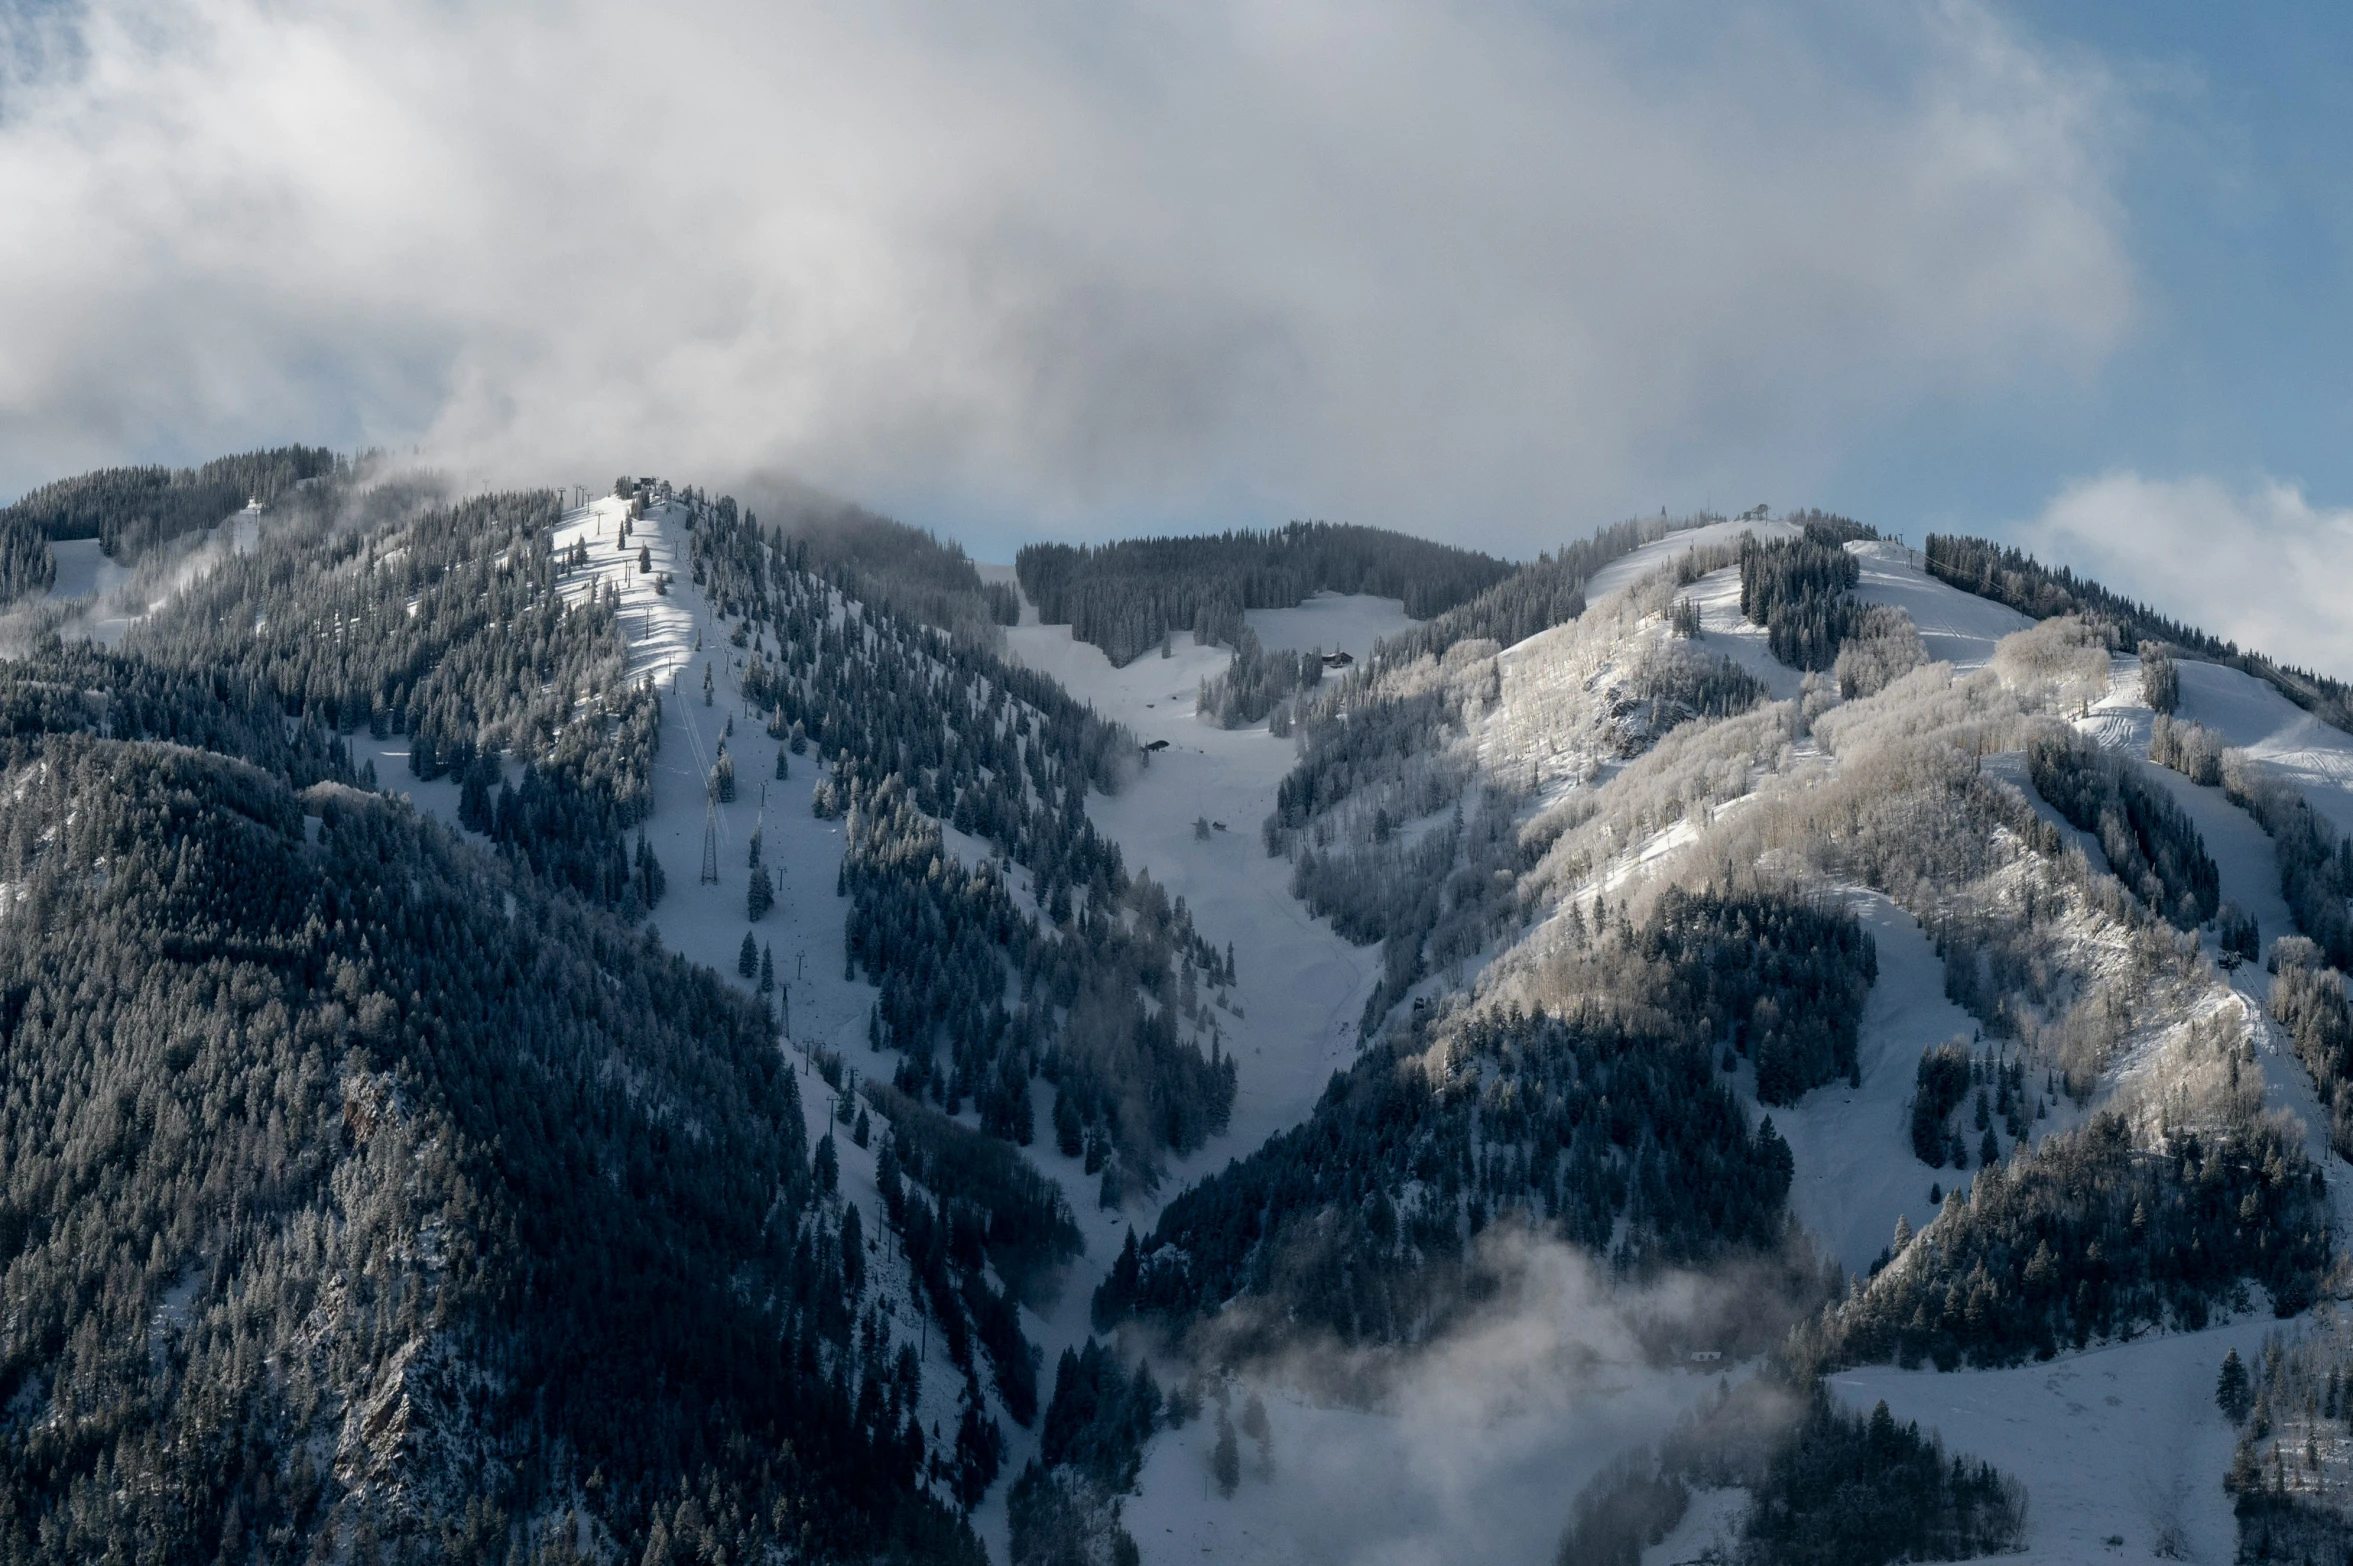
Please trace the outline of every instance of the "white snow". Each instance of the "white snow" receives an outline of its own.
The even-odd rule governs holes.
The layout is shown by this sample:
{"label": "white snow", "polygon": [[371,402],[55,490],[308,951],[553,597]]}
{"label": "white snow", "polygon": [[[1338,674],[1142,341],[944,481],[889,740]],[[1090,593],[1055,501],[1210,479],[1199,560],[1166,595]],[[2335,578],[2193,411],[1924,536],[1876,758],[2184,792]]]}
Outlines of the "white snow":
{"label": "white snow", "polygon": [[1888,604],[1905,609],[1920,632],[1932,660],[1952,663],[1958,672],[1968,672],[1987,664],[1999,639],[2034,623],[2027,617],[1996,602],[1961,591],[1926,574],[1921,553],[1889,541],[1859,541],[1846,546],[1861,565],[1856,597],[1866,603]]}
{"label": "white snow", "polygon": [[54,541],[49,545],[56,573],[47,596],[54,600],[82,600],[96,597],[129,580],[132,572],[105,556],[98,538]]}
{"label": "white snow", "polygon": [[2025,1485],[2028,1495],[2026,1553],[1999,1558],[2026,1566],[2094,1561],[2227,1563],[2235,1557],[2235,1526],[2221,1479],[2229,1464],[2234,1435],[2217,1410],[2213,1393],[2221,1360],[2231,1348],[2252,1360],[2277,1322],[2263,1311],[2202,1332],[2163,1334],[2012,1369],[1951,1372],[1872,1367],[1830,1377],[1833,1391],[1859,1411],[1884,1398],[1894,1416],[1941,1434],[1949,1451],[1989,1461]]}
{"label": "white snow", "polygon": [[2178,662],[2181,696],[2177,714],[2220,732],[2227,743],[2241,749],[2302,790],[2313,807],[2342,833],[2353,833],[2353,736],[2332,727],[2290,702],[2269,684],[2230,667],[2185,659]]}
{"label": "white snow", "polygon": [[1950,1169],[1932,1169],[1917,1158],[1910,1144],[1909,1104],[1922,1051],[1936,1044],[1974,1036],[1975,1022],[1944,995],[1943,963],[1917,921],[1882,895],[1858,891],[1849,894],[1849,905],[1875,943],[1880,973],[1866,1004],[1858,1042],[1861,1088],[1838,1081],[1810,1092],[1795,1107],[1770,1109],[1777,1128],[1790,1144],[1795,1166],[1790,1205],[1811,1236],[1851,1275],[1863,1275],[1890,1240],[1899,1214],[1918,1232],[1939,1210],[1927,1198],[1932,1183],[1950,1189],[1966,1180]]}
{"label": "white snow", "polygon": [[[1241,1018],[1223,1017],[1240,1074],[1231,1129],[1201,1152],[1175,1163],[1167,1194],[1304,1118],[1334,1070],[1347,1066],[1356,1053],[1355,1025],[1378,970],[1378,949],[1353,947],[1289,896],[1289,862],[1266,855],[1258,829],[1273,807],[1275,788],[1296,759],[1293,743],[1268,736],[1265,726],[1223,731],[1193,717],[1198,682],[1223,670],[1231,654],[1176,637],[1171,658],[1149,654],[1115,670],[1100,650],[1074,640],[1068,627],[1040,626],[1025,612],[1025,624],[1008,631],[1008,650],[1018,661],[1055,677],[1073,696],[1134,730],[1141,741],[1170,740],[1116,796],[1091,795],[1088,808],[1097,828],[1118,844],[1131,872],[1146,869],[1174,895],[1184,895],[1203,938],[1235,949]],[[1200,841],[1194,823],[1204,818],[1225,825]]]}
{"label": "white snow", "polygon": [[1255,609],[1244,611],[1245,623],[1267,650],[1346,652],[1361,660],[1369,654],[1376,640],[1396,636],[1417,623],[1405,613],[1402,600],[1368,595],[1344,595],[1321,591],[1290,609]]}
{"label": "white snow", "polygon": [[1589,605],[1631,585],[1691,549],[1736,543],[1743,534],[1752,534],[1761,543],[1798,536],[1799,528],[1782,521],[1721,521],[1694,528],[1679,529],[1634,550],[1600,568],[1587,581],[1584,594]]}

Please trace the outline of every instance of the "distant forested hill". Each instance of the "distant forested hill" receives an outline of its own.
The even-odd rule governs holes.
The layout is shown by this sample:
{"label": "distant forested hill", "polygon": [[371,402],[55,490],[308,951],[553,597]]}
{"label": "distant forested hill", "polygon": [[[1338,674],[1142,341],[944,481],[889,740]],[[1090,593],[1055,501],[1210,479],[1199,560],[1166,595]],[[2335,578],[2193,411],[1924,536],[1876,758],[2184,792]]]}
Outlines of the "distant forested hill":
{"label": "distant forested hill", "polygon": [[833,580],[852,596],[881,606],[903,618],[937,626],[967,640],[993,646],[998,639],[995,627],[1018,621],[1018,599],[1010,585],[984,582],[959,544],[787,479],[768,477],[750,481],[743,497],[747,516],[756,526],[761,518],[780,541],[792,543],[806,567]]}
{"label": "distant forested hill", "polygon": [[1366,526],[1296,522],[1271,532],[1230,532],[1212,537],[1152,538],[1089,546],[1041,544],[1024,547],[1015,560],[1019,580],[1046,624],[1072,624],[1074,637],[1099,647],[1121,666],[1177,631],[1190,631],[1206,643],[1238,644],[1245,609],[1293,607],[1319,590],[1401,598],[1409,615],[1424,620],[1472,597],[1510,574],[1510,564],[1483,554]]}
{"label": "distant forested hill", "polygon": [[214,459],[197,468],[176,470],[158,466],[101,469],[42,486],[0,511],[0,603],[26,592],[47,590],[53,576],[47,541],[97,538],[110,558],[129,566],[155,545],[214,526],[255,500],[268,506],[303,481],[334,472],[337,460],[326,449],[291,446]]}
{"label": "distant forested hill", "polygon": [[379,797],[343,785],[340,747],[317,723],[287,723],[275,691],[235,674],[180,675],[134,659],[58,651],[0,666],[0,1418],[0,1556],[13,1561],[178,1560],[978,1559],[970,1534],[916,1486],[928,1438],[914,1417],[917,1360],[864,1290],[859,1231],[807,1144],[796,1088],[763,1009],[579,899]]}

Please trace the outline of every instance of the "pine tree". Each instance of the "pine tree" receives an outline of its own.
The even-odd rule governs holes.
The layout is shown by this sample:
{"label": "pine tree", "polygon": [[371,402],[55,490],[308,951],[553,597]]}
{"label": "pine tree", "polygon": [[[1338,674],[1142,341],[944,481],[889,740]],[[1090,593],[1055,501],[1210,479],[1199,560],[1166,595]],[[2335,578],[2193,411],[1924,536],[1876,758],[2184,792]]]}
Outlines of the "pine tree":
{"label": "pine tree", "polygon": [[2221,1367],[2216,1390],[2217,1406],[2234,1425],[2243,1424],[2251,1411],[2253,1402],[2249,1374],[2234,1347],[2228,1351]]}
{"label": "pine tree", "polygon": [[[762,950],[758,964],[758,989],[763,996],[774,992],[775,982],[772,948]],[[747,931],[746,941],[748,947],[751,937]]]}
{"label": "pine tree", "polygon": [[753,872],[749,878],[747,896],[748,917],[756,923],[764,918],[774,903],[774,889],[768,873],[764,868]]}
{"label": "pine tree", "polygon": [[1240,1475],[1239,1453],[1235,1430],[1225,1411],[1222,1407],[1217,1416],[1215,1445],[1212,1458],[1213,1474],[1221,1495],[1231,1497],[1238,1486]]}
{"label": "pine tree", "polygon": [[738,954],[738,974],[747,979],[752,977],[758,968],[758,951],[753,937],[747,930]]}

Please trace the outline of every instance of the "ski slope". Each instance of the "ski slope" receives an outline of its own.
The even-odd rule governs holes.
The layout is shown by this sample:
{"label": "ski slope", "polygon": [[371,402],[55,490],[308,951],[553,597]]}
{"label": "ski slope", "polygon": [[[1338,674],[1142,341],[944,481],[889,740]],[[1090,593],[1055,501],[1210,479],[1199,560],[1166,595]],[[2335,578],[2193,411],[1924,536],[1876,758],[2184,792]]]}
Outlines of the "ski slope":
{"label": "ski slope", "polygon": [[49,546],[56,574],[47,595],[52,600],[77,601],[95,598],[128,581],[133,573],[105,555],[97,538],[52,541]]}
{"label": "ski slope", "polygon": [[[1851,892],[1847,902],[1875,943],[1880,973],[1866,1004],[1858,1040],[1859,1089],[1838,1081],[1809,1093],[1794,1107],[1768,1110],[1792,1151],[1795,1169],[1789,1205],[1826,1254],[1853,1276],[1863,1276],[1890,1240],[1899,1214],[1918,1232],[1939,1210],[1927,1198],[1932,1183],[1950,1190],[1966,1183],[1966,1176],[1921,1163],[1910,1146],[1909,1109],[1921,1053],[1938,1043],[1974,1037],[1975,1021],[1945,996],[1943,965],[1926,934],[1910,915],[1879,893]],[[1743,1080],[1753,1090],[1753,1069],[1744,1063]]]}
{"label": "ski slope", "polygon": [[1361,661],[1379,640],[1397,635],[1417,623],[1406,615],[1402,600],[1366,595],[1343,595],[1326,591],[1316,593],[1295,607],[1284,609],[1246,609],[1244,622],[1268,651],[1347,653]]}
{"label": "ski slope", "polygon": [[1985,667],[2000,639],[2035,623],[2005,606],[1952,587],[1927,574],[1921,553],[1888,541],[1857,541],[1846,546],[1861,568],[1855,596],[1864,603],[1887,604],[1907,611],[1919,631],[1932,660],[1951,663],[1959,673]]}

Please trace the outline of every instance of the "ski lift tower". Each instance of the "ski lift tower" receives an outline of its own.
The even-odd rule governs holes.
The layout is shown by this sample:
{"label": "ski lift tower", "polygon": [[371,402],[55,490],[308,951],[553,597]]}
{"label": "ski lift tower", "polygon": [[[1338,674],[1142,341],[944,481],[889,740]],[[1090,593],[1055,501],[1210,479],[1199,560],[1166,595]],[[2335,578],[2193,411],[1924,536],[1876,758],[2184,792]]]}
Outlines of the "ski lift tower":
{"label": "ski lift tower", "polygon": [[719,881],[718,852],[718,819],[716,813],[718,794],[717,770],[715,765],[706,778],[706,820],[700,880],[706,884],[715,884]]}

